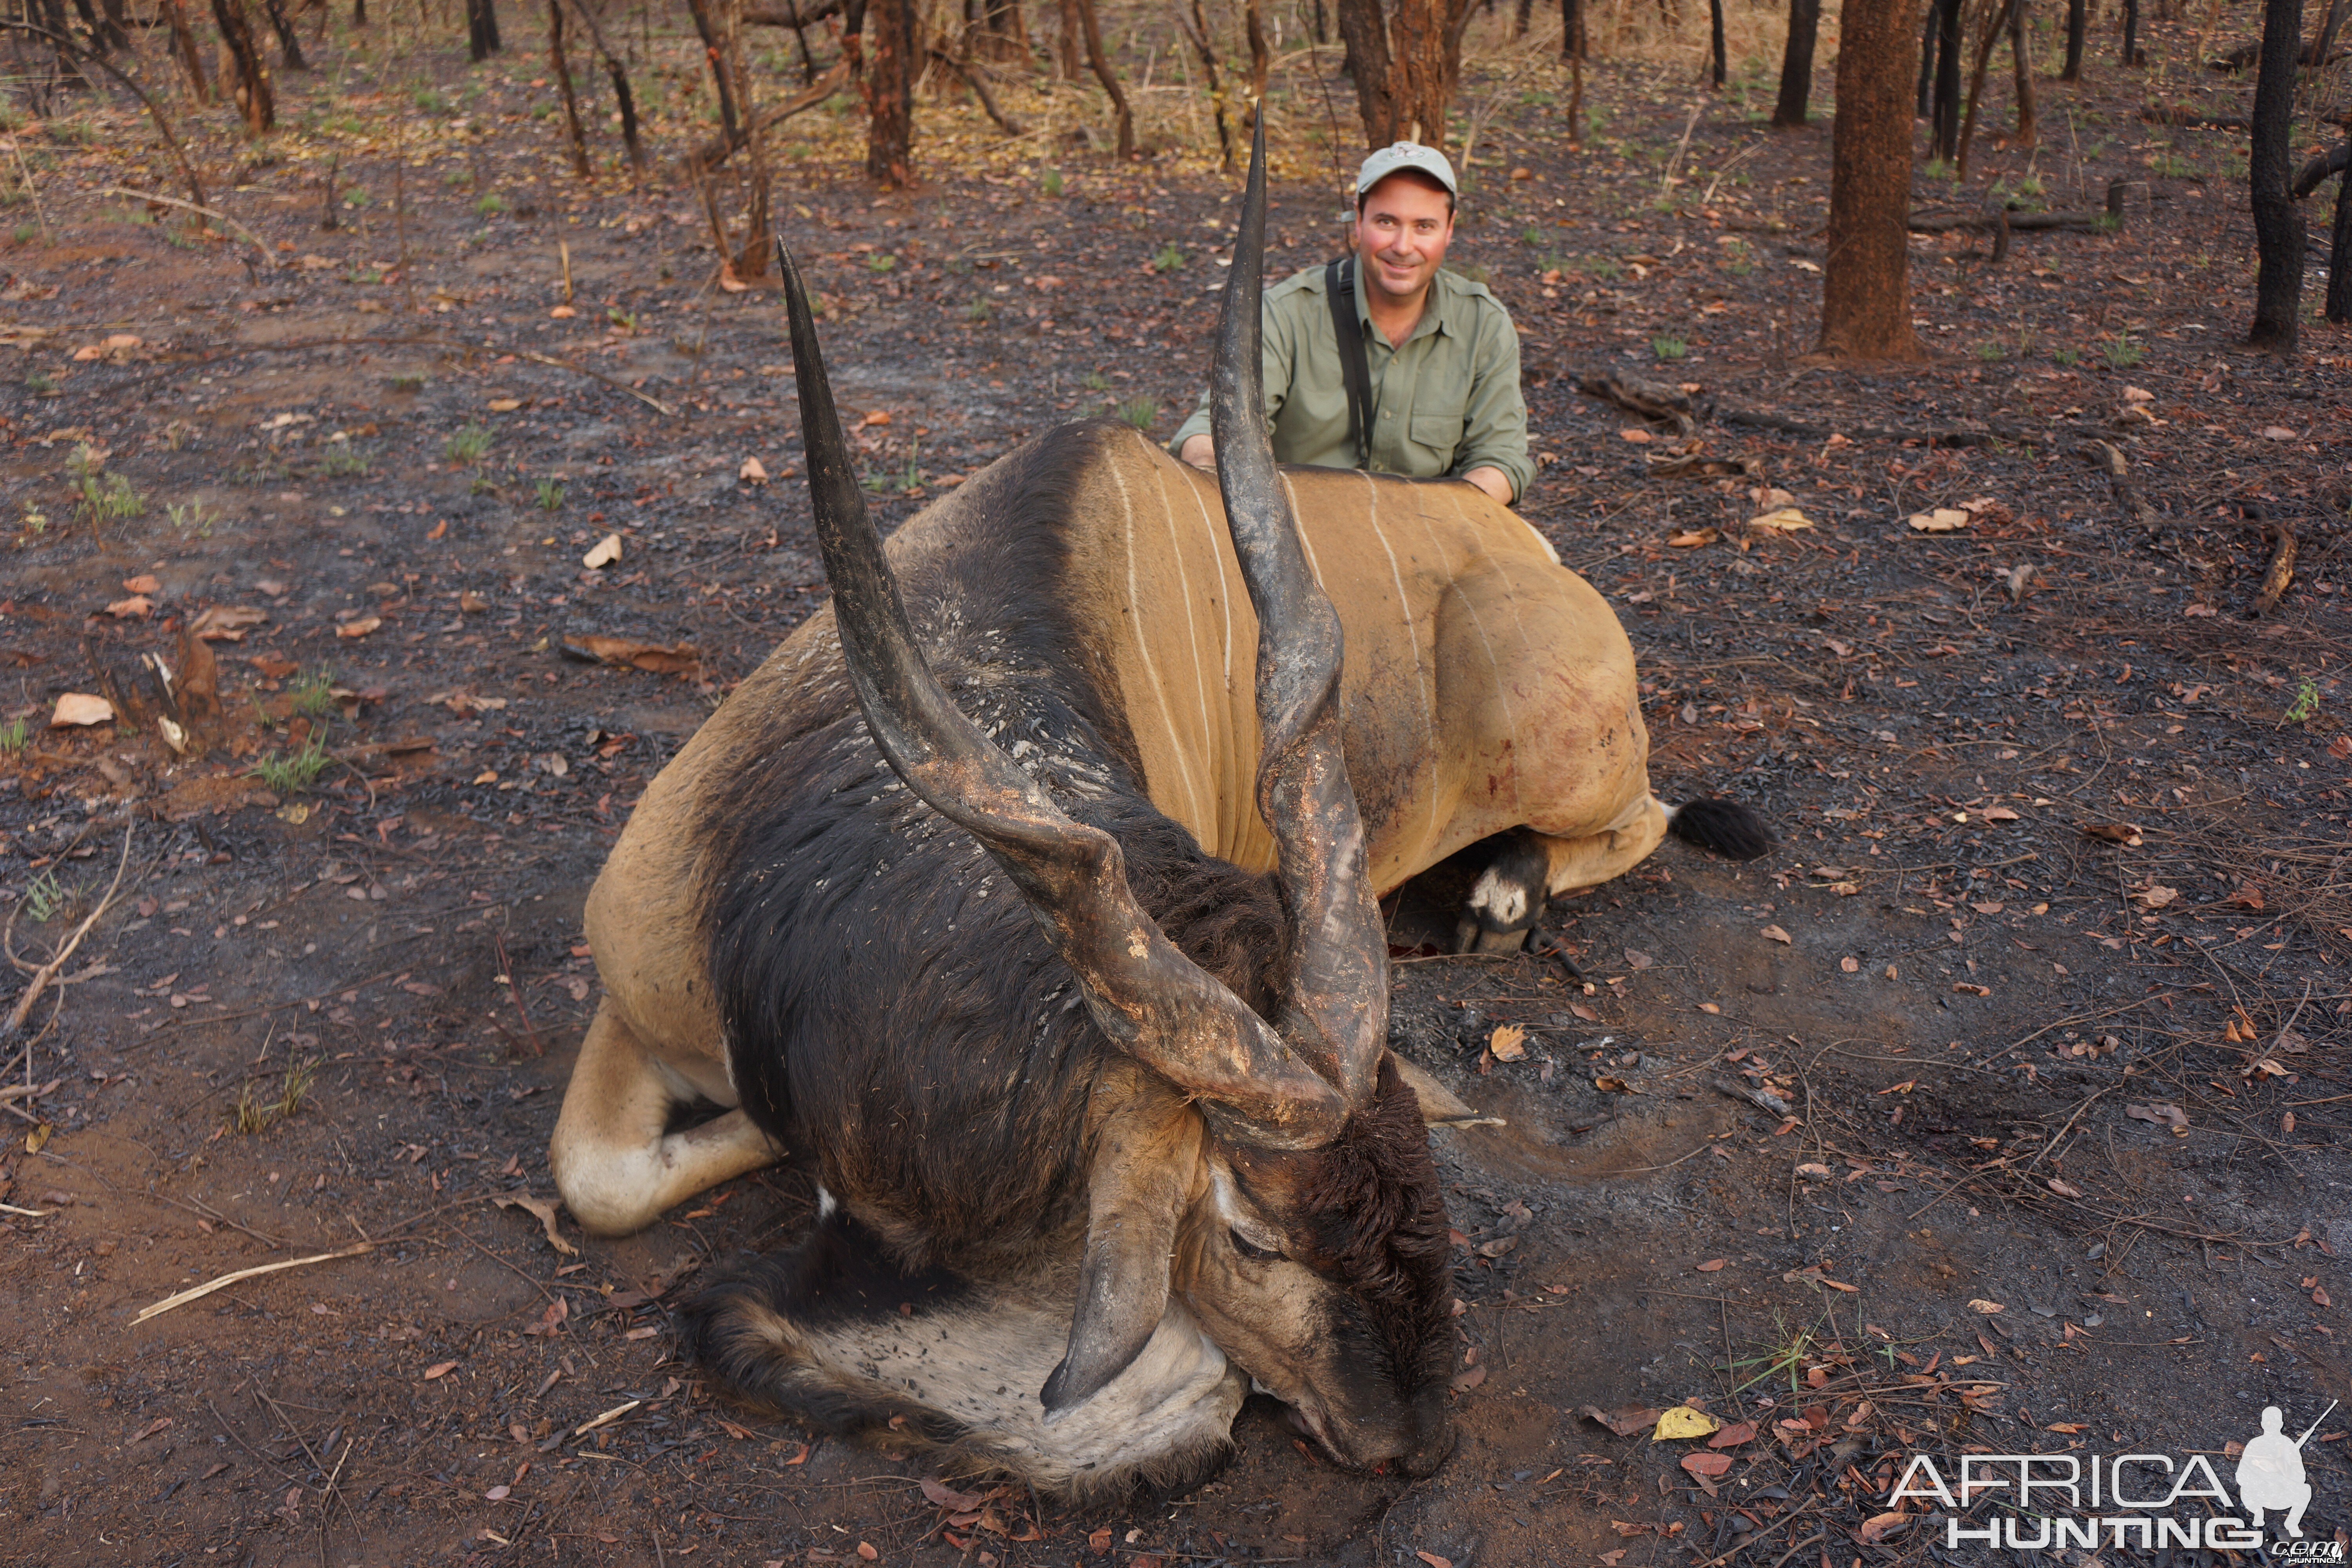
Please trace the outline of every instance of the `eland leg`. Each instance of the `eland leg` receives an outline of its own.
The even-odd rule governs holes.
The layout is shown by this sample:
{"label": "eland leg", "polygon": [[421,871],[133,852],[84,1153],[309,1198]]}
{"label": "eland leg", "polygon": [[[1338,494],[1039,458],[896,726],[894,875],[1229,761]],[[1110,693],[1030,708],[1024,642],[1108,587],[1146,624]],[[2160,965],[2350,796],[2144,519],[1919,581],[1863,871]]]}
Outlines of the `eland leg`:
{"label": "eland leg", "polygon": [[1537,826],[1523,826],[1496,837],[1499,852],[1472,887],[1457,923],[1456,952],[1517,952],[1523,950],[1549,898],[1605,883],[1633,868],[1654,849],[1667,830],[1668,812],[1657,800],[1645,795],[1621,813],[1619,819],[1602,830],[1569,837],[1544,833]]}
{"label": "eland leg", "polygon": [[644,1046],[606,999],[583,1040],[551,1143],[550,1157],[557,1187],[574,1215],[592,1233],[617,1236],[641,1230],[667,1208],[716,1184],[774,1162],[780,1152],[739,1108],[682,1131],[667,1131],[673,1108],[699,1099],[689,1085]]}

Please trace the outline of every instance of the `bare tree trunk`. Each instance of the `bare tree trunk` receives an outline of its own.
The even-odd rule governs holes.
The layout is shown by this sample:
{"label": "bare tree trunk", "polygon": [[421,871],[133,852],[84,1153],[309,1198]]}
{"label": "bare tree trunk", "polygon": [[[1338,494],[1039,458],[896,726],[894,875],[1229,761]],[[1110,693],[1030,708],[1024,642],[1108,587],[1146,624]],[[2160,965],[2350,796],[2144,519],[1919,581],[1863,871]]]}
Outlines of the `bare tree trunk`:
{"label": "bare tree trunk", "polygon": [[2032,148],[2038,145],[2038,126],[2028,18],[2029,0],[2011,0],[2009,37],[2012,54],[2014,95],[2016,100],[2017,126],[2011,144],[2013,148]]}
{"label": "bare tree trunk", "polygon": [[563,39],[563,0],[548,0],[548,41],[551,68],[559,84],[565,114],[569,149],[576,176],[584,182],[591,178],[591,167]]}
{"label": "bare tree trunk", "polygon": [[2123,37],[2121,64],[2126,68],[2134,67],[2143,63],[2137,40],[2139,22],[2139,0],[2123,0]]}
{"label": "bare tree trunk", "polygon": [[298,36],[286,13],[282,0],[263,0],[264,10],[279,42],[285,65],[289,70],[308,70],[307,63],[302,54]]}
{"label": "bare tree trunk", "polygon": [[1220,169],[1230,169],[1233,164],[1233,146],[1224,90],[1221,85],[1217,60],[1200,0],[1190,0],[1190,13],[1181,9],[1174,12],[1180,29],[1185,34],[1202,67],[1204,84],[1209,96],[1220,150]]}
{"label": "bare tree trunk", "polygon": [[1727,44],[1723,0],[1709,0],[1711,63],[1711,85],[1717,89],[1724,89],[1727,80]]}
{"label": "bare tree trunk", "polygon": [[1579,62],[1589,58],[1589,39],[1582,0],[1561,0],[1563,32],[1561,50],[1563,60]]}
{"label": "bare tree trunk", "polygon": [[1058,0],[1059,26],[1054,50],[1056,73],[1062,80],[1076,82],[1084,68],[1083,29],[1076,10],[1076,0]]}
{"label": "bare tree trunk", "polygon": [[1802,128],[1808,121],[1809,96],[1818,35],[1820,0],[1790,0],[1790,23],[1778,99],[1771,125],[1779,129]]}
{"label": "bare tree trunk", "polygon": [[633,92],[624,65],[607,43],[598,17],[587,0],[570,0],[575,14],[587,27],[593,45],[614,90],[617,109],[621,116],[625,145],[641,189],[647,166]]}
{"label": "bare tree trunk", "polygon": [[1338,24],[1344,47],[1343,68],[1354,83],[1367,147],[1382,147],[1401,139],[1391,83],[1391,65],[1388,37],[1379,0],[1336,0]]}
{"label": "bare tree trunk", "polygon": [[2347,127],[2345,153],[2347,165],[2338,183],[2331,237],[2329,282],[2325,302],[2326,319],[2337,323],[2352,322],[2352,127]]}
{"label": "bare tree trunk", "polygon": [[1972,68],[1964,116],[1956,149],[1956,176],[1964,181],[1967,176],[1974,130],[1977,122],[1984,80],[1990,56],[2007,27],[2017,0],[2002,0],[2000,8],[1987,20]]}
{"label": "bare tree trunk", "polygon": [[[477,64],[502,49],[493,0],[466,0],[470,59]],[[274,5],[278,0],[269,0]]]}
{"label": "bare tree trunk", "polygon": [[274,128],[274,99],[267,68],[242,0],[211,0],[215,20],[232,58],[236,75],[234,93],[243,119],[253,135],[265,134]]}
{"label": "bare tree trunk", "polygon": [[1863,359],[1917,360],[1926,357],[1911,321],[1907,279],[1913,115],[1909,112],[1910,49],[1916,28],[1910,0],[1846,0],[1837,60],[1831,203],[1820,349],[1822,353]]}
{"label": "bare tree trunk", "polygon": [[1091,68],[1114,106],[1117,124],[1117,156],[1125,161],[1135,155],[1132,111],[1109,62],[1101,39],[1099,25],[1093,0],[1067,0],[1078,16]]}
{"label": "bare tree trunk", "polygon": [[911,183],[912,89],[919,65],[914,41],[915,0],[871,0],[868,9],[875,37],[873,53],[863,84],[869,112],[866,168],[868,176],[888,188],[902,188]]}
{"label": "bare tree trunk", "polygon": [[1470,0],[1391,0],[1390,28],[1393,69],[1391,85],[1396,100],[1391,117],[1408,139],[1442,150],[1448,142],[1448,117],[1459,78],[1460,39],[1471,15]]}
{"label": "bare tree trunk", "polygon": [[2252,118],[2250,168],[2250,195],[2258,251],[2257,299],[2247,345],[2291,356],[2297,349],[2305,232],[2304,216],[2290,195],[2292,120],[2302,48],[2302,0],[2265,0],[2263,37]]}
{"label": "bare tree trunk", "polygon": [[369,22],[366,6],[366,0],[353,0],[353,6],[352,25],[354,29],[363,28],[369,26]]}
{"label": "bare tree trunk", "polygon": [[1959,58],[1963,45],[1962,0],[1935,0],[1937,22],[1932,134],[1929,158],[1949,160],[1957,154],[1961,108]]}
{"label": "bare tree trunk", "polygon": [[1263,17],[1263,0],[1245,0],[1244,12],[1245,37],[1251,57],[1251,79],[1252,104],[1245,121],[1254,129],[1258,105],[1264,101],[1270,69],[1271,52]]}
{"label": "bare tree trunk", "polygon": [[2068,0],[2067,19],[2067,37],[2065,61],[2060,80],[2069,82],[2079,81],[2085,43],[2087,0]]}
{"label": "bare tree trunk", "polygon": [[200,107],[212,102],[212,90],[206,76],[200,50],[187,18],[183,0],[162,0],[172,35],[173,52],[179,59],[189,79],[194,100]]}
{"label": "bare tree trunk", "polygon": [[128,50],[131,46],[124,0],[100,0],[100,9],[103,20],[103,31],[100,36],[106,40],[106,47]]}

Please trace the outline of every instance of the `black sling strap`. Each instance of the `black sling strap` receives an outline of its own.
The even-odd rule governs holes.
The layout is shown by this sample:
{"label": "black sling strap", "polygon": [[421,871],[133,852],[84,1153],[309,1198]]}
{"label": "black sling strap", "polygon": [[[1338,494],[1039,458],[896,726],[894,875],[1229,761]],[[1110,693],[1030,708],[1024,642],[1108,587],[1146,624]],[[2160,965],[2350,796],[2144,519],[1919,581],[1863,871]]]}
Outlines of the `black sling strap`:
{"label": "black sling strap", "polygon": [[1370,422],[1371,402],[1367,353],[1354,302],[1354,257],[1331,260],[1326,267],[1327,297],[1332,318],[1349,406],[1349,439],[1355,449],[1358,468],[1369,468],[1371,436]]}

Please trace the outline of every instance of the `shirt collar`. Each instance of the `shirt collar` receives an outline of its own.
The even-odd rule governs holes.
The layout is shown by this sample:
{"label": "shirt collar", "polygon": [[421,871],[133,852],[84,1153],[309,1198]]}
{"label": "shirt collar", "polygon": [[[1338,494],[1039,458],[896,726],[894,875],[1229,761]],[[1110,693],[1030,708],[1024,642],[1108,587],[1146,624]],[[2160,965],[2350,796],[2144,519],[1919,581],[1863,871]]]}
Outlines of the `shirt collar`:
{"label": "shirt collar", "polygon": [[[1422,314],[1407,342],[1441,332],[1458,337],[1460,332],[1450,318],[1454,297],[1451,276],[1442,268],[1433,276]],[[1355,258],[1356,281],[1353,290],[1359,327],[1369,342],[1374,335],[1369,311],[1369,294],[1361,280],[1361,258]]]}

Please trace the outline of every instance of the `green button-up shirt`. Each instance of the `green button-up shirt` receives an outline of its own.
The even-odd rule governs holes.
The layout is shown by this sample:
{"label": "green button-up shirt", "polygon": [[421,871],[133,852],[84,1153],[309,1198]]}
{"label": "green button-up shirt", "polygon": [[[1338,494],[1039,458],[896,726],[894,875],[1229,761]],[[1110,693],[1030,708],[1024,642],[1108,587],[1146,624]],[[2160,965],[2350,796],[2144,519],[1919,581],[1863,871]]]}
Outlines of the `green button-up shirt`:
{"label": "green button-up shirt", "polygon": [[[1403,345],[1394,347],[1370,323],[1364,290],[1355,291],[1357,320],[1365,339],[1372,403],[1369,468],[1416,478],[1457,477],[1476,467],[1490,466],[1508,476],[1515,501],[1533,478],[1519,370],[1518,337],[1505,308],[1486,288],[1443,268],[1435,273],[1421,320]],[[1319,265],[1297,273],[1264,295],[1263,361],[1266,410],[1278,462],[1355,468],[1343,373],[1326,295],[1325,268]],[[1195,413],[1177,430],[1170,449],[1211,428],[1208,395],[1204,391]]]}

